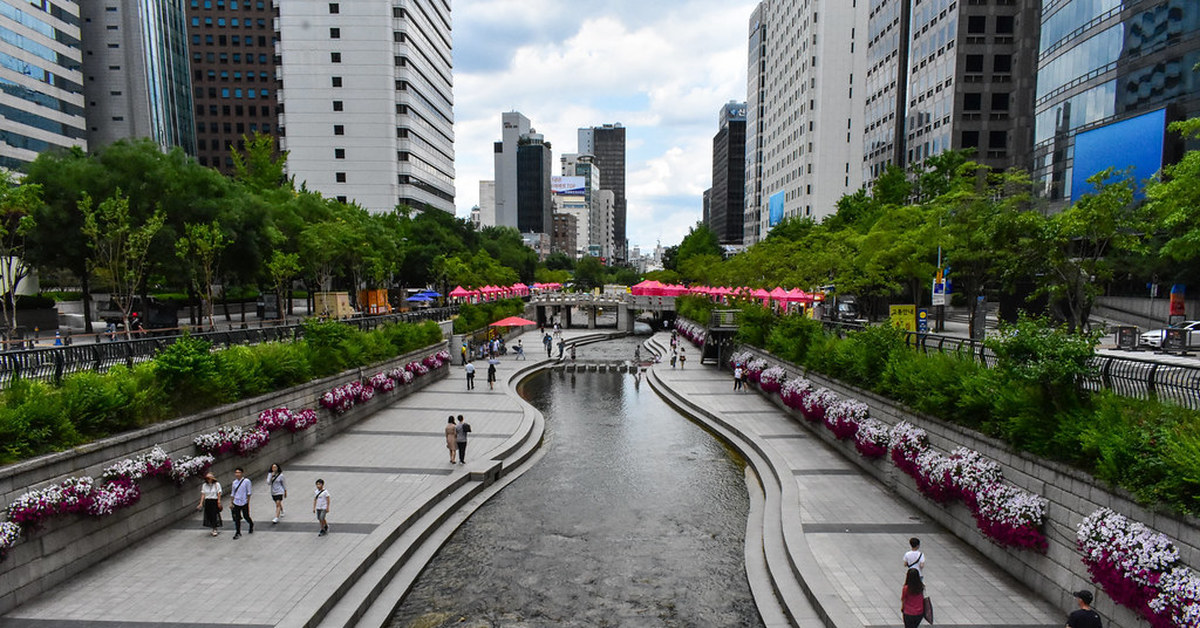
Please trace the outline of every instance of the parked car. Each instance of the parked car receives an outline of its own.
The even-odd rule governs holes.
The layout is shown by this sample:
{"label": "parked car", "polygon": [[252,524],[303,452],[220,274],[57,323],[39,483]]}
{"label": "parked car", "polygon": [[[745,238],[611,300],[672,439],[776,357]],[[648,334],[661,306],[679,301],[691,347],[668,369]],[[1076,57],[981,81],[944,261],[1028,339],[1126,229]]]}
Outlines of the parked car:
{"label": "parked car", "polygon": [[1181,328],[1187,330],[1187,335],[1186,346],[1192,347],[1200,344],[1200,321],[1192,320],[1194,321],[1183,321],[1170,326],[1167,328],[1153,329],[1145,332],[1140,335],[1140,345],[1158,348],[1162,346],[1168,328]]}

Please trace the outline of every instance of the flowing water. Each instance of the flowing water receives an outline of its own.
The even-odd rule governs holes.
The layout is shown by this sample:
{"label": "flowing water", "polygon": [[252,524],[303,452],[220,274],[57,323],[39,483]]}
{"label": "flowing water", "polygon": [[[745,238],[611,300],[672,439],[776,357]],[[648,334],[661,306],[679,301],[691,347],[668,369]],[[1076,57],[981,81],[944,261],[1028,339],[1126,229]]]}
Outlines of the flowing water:
{"label": "flowing water", "polygon": [[[530,470],[487,502],[458,530],[428,566],[390,622],[392,628],[571,625],[590,626],[762,626],[745,577],[744,535],[748,506],[742,463],[715,438],[671,409],[645,384],[624,373],[542,374],[524,382],[520,394],[546,415],[545,455]],[[581,347],[591,360],[613,351],[632,357],[634,340]]]}

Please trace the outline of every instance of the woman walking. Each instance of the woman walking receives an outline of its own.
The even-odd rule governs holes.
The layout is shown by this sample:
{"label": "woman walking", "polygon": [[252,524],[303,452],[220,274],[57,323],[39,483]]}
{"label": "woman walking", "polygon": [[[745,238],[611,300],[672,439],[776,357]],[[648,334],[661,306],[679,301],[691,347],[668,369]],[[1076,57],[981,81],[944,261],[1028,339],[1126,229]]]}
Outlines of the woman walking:
{"label": "woman walking", "polygon": [[497,367],[496,367],[498,360],[493,358],[489,360],[489,364],[487,372],[487,381],[489,386],[489,390],[494,390],[494,385],[496,381],[497,373]]}
{"label": "woman walking", "polygon": [[920,572],[915,568],[910,568],[907,572],[901,596],[903,621],[905,628],[917,628],[924,617],[924,587]]}
{"label": "woman walking", "polygon": [[287,495],[287,490],[285,478],[283,476],[281,466],[277,463],[273,463],[270,468],[267,480],[275,507],[275,516],[272,523],[277,524],[279,520],[284,515],[283,500]]}
{"label": "woman walking", "polygon": [[216,537],[219,533],[218,528],[222,527],[221,512],[222,487],[212,472],[206,474],[204,482],[201,486],[201,498],[196,510],[203,510],[203,526],[211,529],[211,536]]}
{"label": "woman walking", "polygon": [[456,425],[454,416],[450,415],[448,419],[448,423],[445,429],[445,436],[450,458],[451,465],[456,463],[457,437]]}

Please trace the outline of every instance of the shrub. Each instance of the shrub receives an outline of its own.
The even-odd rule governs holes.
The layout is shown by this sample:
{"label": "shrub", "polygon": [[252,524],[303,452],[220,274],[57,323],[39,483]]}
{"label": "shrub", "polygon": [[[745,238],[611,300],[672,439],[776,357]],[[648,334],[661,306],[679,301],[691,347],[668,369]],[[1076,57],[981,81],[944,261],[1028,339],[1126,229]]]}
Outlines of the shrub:
{"label": "shrub", "polygon": [[218,374],[219,388],[222,392],[221,398],[226,401],[257,396],[266,393],[273,389],[263,369],[260,353],[247,346],[234,346],[215,354],[216,368]]}
{"label": "shrub", "polygon": [[799,364],[806,363],[808,352],[815,340],[823,335],[823,328],[820,322],[798,314],[794,314],[782,318],[772,327],[766,338],[765,348],[772,353],[783,359]]}
{"label": "shrub", "polygon": [[209,405],[221,399],[221,387],[218,378],[217,361],[212,352],[210,342],[185,335],[159,353],[154,360],[155,372],[164,391],[168,391],[173,407],[182,413]]}

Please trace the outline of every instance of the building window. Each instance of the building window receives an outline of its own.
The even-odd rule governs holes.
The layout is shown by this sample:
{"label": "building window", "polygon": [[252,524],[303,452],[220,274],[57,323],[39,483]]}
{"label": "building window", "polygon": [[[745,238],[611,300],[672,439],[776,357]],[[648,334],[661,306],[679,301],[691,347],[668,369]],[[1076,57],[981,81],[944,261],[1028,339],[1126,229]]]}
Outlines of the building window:
{"label": "building window", "polygon": [[335,172],[335,178],[336,182],[341,183],[346,183],[346,172]]}
{"label": "building window", "polygon": [[343,203],[343,204],[347,203],[349,197],[345,196],[337,196],[336,199],[339,203]]}
{"label": "building window", "polygon": [[335,148],[335,159],[345,159],[346,152],[344,148]]}
{"label": "building window", "polygon": [[993,93],[991,100],[991,111],[1009,111],[1009,93]]}
{"label": "building window", "polygon": [[968,16],[967,33],[969,34],[982,34],[986,33],[986,16]]}
{"label": "building window", "polygon": [[340,28],[332,27],[334,28],[330,28],[330,39],[340,39]]}
{"label": "building window", "polygon": [[982,107],[982,95],[979,93],[964,93],[963,106],[964,111],[980,111]]}
{"label": "building window", "polygon": [[343,101],[333,101],[332,104],[333,111],[338,112],[343,111]]}
{"label": "building window", "polygon": [[1012,55],[1006,54],[996,54],[993,59],[993,71],[997,73],[1011,73],[1012,69]]}
{"label": "building window", "polygon": [[989,149],[994,150],[1001,150],[1007,148],[1007,131],[991,131],[989,134]]}
{"label": "building window", "polygon": [[334,135],[340,136],[345,134],[344,125],[334,125],[333,129]]}
{"label": "building window", "polygon": [[329,3],[328,7],[330,14],[340,14],[340,7],[339,3]]}
{"label": "building window", "polygon": [[996,17],[996,33],[1001,34],[1013,34],[1015,27],[1015,18],[1012,16],[1006,16],[1002,15]]}
{"label": "building window", "polygon": [[965,56],[965,72],[978,73],[983,72],[984,64],[984,55],[979,55],[970,54]]}
{"label": "building window", "polygon": [[342,87],[343,84],[342,77],[338,76],[334,76],[331,80],[332,87]]}
{"label": "building window", "polygon": [[342,57],[340,52],[331,52],[331,63],[341,63]]}

